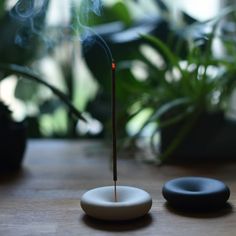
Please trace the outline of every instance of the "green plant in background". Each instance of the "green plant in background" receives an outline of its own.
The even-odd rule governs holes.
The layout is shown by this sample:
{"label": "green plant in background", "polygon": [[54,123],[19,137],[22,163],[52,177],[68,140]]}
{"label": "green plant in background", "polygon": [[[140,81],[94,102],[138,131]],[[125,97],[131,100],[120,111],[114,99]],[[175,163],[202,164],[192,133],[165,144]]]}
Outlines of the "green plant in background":
{"label": "green plant in background", "polygon": [[[68,13],[71,17],[66,25],[47,25],[46,18],[52,1],[46,0],[40,2],[44,5],[35,11],[34,6],[38,6],[35,0],[18,0],[9,10],[5,10],[7,1],[2,1],[0,6],[2,14],[0,20],[0,34],[2,34],[0,48],[0,62],[4,63],[24,65],[41,74],[40,70],[42,62],[45,58],[50,61],[53,61],[53,66],[57,66],[57,72],[62,77],[53,79],[54,84],[63,89],[61,89],[76,106],[81,108],[81,97],[78,96],[78,77],[75,72],[79,66],[76,57],[80,57],[80,47],[81,33],[82,29],[81,24],[86,23],[86,27],[92,25],[86,19],[96,22],[104,22],[104,17],[99,17],[95,14],[91,13],[91,9],[95,3],[94,1],[81,1],[82,3],[78,4],[79,1],[70,1],[71,6]],[[71,114],[66,111],[57,100],[36,84],[23,80],[17,80],[17,84],[15,90],[15,98],[26,103],[26,109],[33,107],[35,113],[31,114],[27,114],[30,128],[29,136],[34,137],[40,137],[45,135],[48,137],[61,137],[74,138],[78,136],[76,133],[76,121],[70,121]],[[128,25],[131,18],[129,14],[126,15],[127,10],[122,3],[117,3],[111,8],[104,8],[105,14],[111,21],[115,20],[119,18]],[[85,90],[88,90],[87,85]],[[33,132],[38,129],[38,132]],[[47,76],[43,76],[47,79]]]}
{"label": "green plant in background", "polygon": [[[162,1],[158,0],[151,1],[162,12],[151,19],[144,21],[134,13],[143,7],[138,1],[115,1],[111,4],[110,1],[103,1],[104,5],[100,16],[95,14],[96,10],[92,11],[94,1],[81,1],[81,4],[77,4],[77,1],[71,1],[73,4],[69,13],[71,17],[70,21],[64,26],[59,25],[47,26],[46,17],[50,7],[51,1],[47,0],[42,1],[43,6],[34,13],[29,11],[34,5],[36,1],[20,0],[8,10],[5,10],[5,6],[8,1],[1,1],[0,10],[0,32],[1,36],[0,53],[0,62],[4,63],[25,65],[40,73],[39,71],[40,65],[45,58],[55,62],[53,65],[56,65],[62,79],[56,78],[53,80],[68,96],[70,100],[74,101],[75,105],[81,108],[81,96],[78,96],[78,91],[89,90],[86,82],[86,89],[78,88],[78,76],[75,75],[75,68],[79,66],[75,58],[79,52],[79,39],[83,39],[83,46],[85,58],[90,69],[99,88],[98,92],[94,100],[91,97],[87,105],[88,100],[82,101],[86,106],[85,108],[92,116],[100,121],[105,128],[103,133],[98,136],[104,136],[105,131],[110,119],[110,108],[109,104],[110,96],[110,66],[107,62],[103,47],[97,37],[93,38],[95,32],[99,34],[107,43],[114,55],[117,62],[125,60],[130,60],[143,57],[137,49],[144,41],[138,36],[138,32],[150,32],[167,41],[172,49],[176,48],[173,42],[178,41],[185,42],[184,35],[179,34],[178,30],[173,28],[169,22],[171,14],[166,6]],[[29,107],[33,107],[35,112],[28,117],[31,129],[39,132],[29,134],[34,137],[40,137],[46,135],[49,137],[64,137],[73,138],[77,136],[75,131],[76,123],[70,121],[71,114],[67,112],[52,96],[47,94],[45,90],[36,84],[25,82],[25,80],[17,80],[15,92],[15,97],[26,104],[26,111]],[[125,137],[127,133],[125,127],[126,121],[129,116],[129,105],[127,102],[130,98],[129,92],[124,95],[123,90],[123,84],[119,82],[125,78],[127,87],[132,87],[128,84],[134,82],[128,78],[130,73],[122,71],[118,75],[118,105],[120,113],[119,126],[125,128],[121,129],[120,136]],[[93,27],[89,37],[85,40],[81,34],[88,26]],[[49,126],[49,122],[54,125],[45,129],[45,125]],[[185,17],[187,23],[193,19]],[[64,54],[62,60],[57,54]],[[182,47],[181,54],[184,55],[184,47]],[[48,133],[43,133],[42,126]],[[25,14],[24,19],[18,17]]]}
{"label": "green plant in background", "polygon": [[[144,1],[103,1],[104,5],[100,17],[98,9],[94,9],[93,1],[81,1],[81,5],[74,1],[70,1],[74,4],[69,10],[70,18],[65,27],[60,25],[50,26],[46,24],[45,19],[50,1],[45,0],[43,10],[39,15],[33,15],[32,19],[37,27],[36,32],[27,32],[29,21],[18,21],[10,17],[15,10],[16,4],[8,12],[5,9],[3,0],[0,5],[0,31],[1,35],[0,56],[1,65],[19,64],[30,67],[37,72],[42,59],[51,59],[60,73],[61,79],[56,76],[54,81],[67,96],[77,107],[81,107],[81,100],[78,95],[79,91],[90,93],[87,81],[87,75],[83,75],[85,87],[78,88],[78,77],[75,72],[75,68],[81,69],[78,64],[79,45],[82,38],[83,54],[88,67],[98,88],[96,95],[91,92],[91,96],[83,101],[83,108],[94,118],[101,122],[104,128],[98,136],[103,137],[109,134],[110,116],[110,67],[101,37],[106,42],[118,64],[117,77],[117,99],[119,136],[121,141],[131,134],[134,140],[147,130],[153,140],[160,129],[188,119],[193,123],[186,126],[165,155],[173,151],[197,119],[197,116],[205,111],[222,110],[225,106],[225,101],[233,86],[234,64],[224,57],[220,59],[215,58],[211,49],[215,32],[207,32],[210,22],[200,23],[182,11],[178,20],[174,20],[171,11],[164,1],[158,0],[147,1],[156,9],[150,17],[142,17],[148,13],[143,6]],[[17,80],[15,96],[26,104],[33,105],[38,111],[33,118],[33,123],[38,124],[39,131],[37,137],[45,135],[39,128],[47,123],[53,124],[52,132],[45,134],[51,137],[66,137],[73,138],[77,136],[75,131],[76,123],[70,120],[71,113],[66,111],[52,96],[45,96],[46,92],[33,83],[29,85],[25,80]],[[20,27],[23,42],[28,47],[22,47],[15,43],[15,37]],[[220,38],[229,52],[235,47],[231,40]],[[28,6],[29,1],[21,0],[20,3],[24,6]],[[134,120],[139,120],[138,125],[133,129]],[[0,78],[6,78],[7,74],[3,74]],[[33,125],[34,130],[38,129]]]}
{"label": "green plant in background", "polygon": [[[21,166],[27,141],[27,133],[26,122],[16,122],[13,118],[11,112],[8,107],[0,98],[0,146],[1,160],[0,167],[1,171],[9,171],[18,170]],[[61,99],[64,103],[69,109],[70,114],[75,116],[76,123],[78,119],[86,121],[79,111],[76,109],[67,96],[55,87],[50,84],[41,78],[29,69],[23,66],[11,64],[0,64],[0,70],[2,74],[0,81],[9,78],[10,75],[14,75],[21,79],[27,79],[42,85],[46,87],[52,91],[54,95]],[[69,118],[73,121],[72,117]]]}
{"label": "green plant in background", "polygon": [[[157,37],[166,42],[170,48],[182,58],[186,56],[187,40],[183,31],[184,27],[197,21],[186,14],[182,13],[181,17],[182,23],[177,26],[171,16],[171,12],[164,2],[159,0],[155,1],[150,1],[154,9],[158,9],[152,13],[151,17],[142,17],[147,13],[144,11],[141,17],[134,14],[139,9],[143,9],[143,5],[138,1],[116,1],[112,4],[103,7],[102,21],[97,16],[91,15],[89,19],[93,19],[88,24],[93,26],[92,30],[102,37],[107,44],[118,64],[117,79],[117,83],[118,123],[120,140],[128,136],[126,126],[127,122],[130,118],[130,111],[134,100],[137,101],[136,97],[140,99],[140,105],[145,97],[141,96],[148,85],[136,80],[133,75],[133,71],[129,70],[135,63],[145,59],[141,48],[145,42],[143,38],[139,37],[139,33],[149,33]],[[99,87],[97,95],[88,104],[86,109],[91,115],[97,119],[104,125],[103,136],[109,133],[110,109],[110,67],[104,49],[96,36],[92,35],[89,39],[84,41],[83,45],[85,60]],[[90,42],[95,42],[92,44],[87,44]]]}
{"label": "green plant in background", "polygon": [[[48,131],[45,136],[57,137],[66,137],[71,138],[76,136],[75,131],[77,120],[72,120],[71,116],[77,112],[75,106],[71,107],[70,101],[74,102],[74,95],[76,91],[76,87],[72,73],[74,64],[73,56],[68,49],[73,47],[74,43],[72,39],[73,36],[69,30],[60,26],[48,26],[46,22],[46,17],[49,10],[49,5],[53,2],[45,0],[38,3],[34,0],[18,0],[9,10],[5,10],[7,1],[1,1],[0,8],[0,26],[1,42],[0,46],[1,80],[5,80],[10,75],[17,75],[18,79],[16,83],[15,94],[16,100],[24,102],[27,111],[30,106],[35,111],[31,114],[26,113],[30,130],[28,132],[30,137],[41,137],[45,135],[44,130]],[[50,62],[54,59],[54,66],[56,65],[58,69],[55,74],[52,83],[44,74],[44,80],[34,74],[32,71],[42,74],[39,68],[45,58]],[[56,56],[58,49],[64,49],[64,53],[68,56],[65,61],[60,61]],[[52,96],[55,94],[72,108],[67,112],[65,108]],[[52,94],[43,87],[38,85],[42,84],[51,89]],[[38,83],[33,83],[29,80],[20,79],[25,77]],[[57,79],[58,74],[62,76],[62,80]],[[21,65],[26,67],[19,67]]]}
{"label": "green plant in background", "polygon": [[[35,15],[32,8],[33,1],[23,1],[18,1],[8,10],[6,10],[6,5],[10,1],[1,1],[0,28],[1,39],[0,42],[0,63],[5,66],[11,67],[11,64],[25,65],[29,65],[37,56],[42,44],[42,39],[39,35],[43,28],[45,23],[46,10],[48,6],[49,1],[44,1],[42,6],[40,10]],[[17,89],[16,93],[18,98],[23,100],[24,96],[29,95],[36,92],[36,87],[34,87],[33,92],[29,87],[26,89],[21,89],[23,83],[19,80],[17,85]],[[1,80],[9,75],[3,70],[1,73]],[[38,130],[38,126],[34,126],[31,130]],[[31,127],[31,122],[29,122],[29,126]],[[5,99],[1,95],[1,99]]]}
{"label": "green plant in background", "polygon": [[[152,128],[149,134],[151,137],[151,143],[152,147],[156,148],[155,137],[159,132],[167,127],[174,127],[177,123],[181,127],[178,131],[162,154],[157,157],[159,161],[164,162],[176,149],[183,141],[187,135],[191,131],[202,115],[227,111],[227,101],[235,86],[235,80],[236,70],[234,64],[234,60],[235,54],[224,55],[216,58],[213,43],[216,38],[220,39],[225,48],[233,47],[235,49],[233,38],[225,37],[219,29],[219,23],[225,15],[232,13],[233,10],[226,9],[221,15],[212,21],[201,23],[195,23],[191,28],[206,26],[210,27],[211,31],[199,38],[190,42],[187,46],[188,52],[185,58],[181,58],[178,54],[174,53],[167,44],[156,37],[149,35],[143,35],[141,36],[153,49],[159,56],[163,63],[160,67],[157,60],[155,64],[151,59],[143,58],[142,62],[147,74],[147,78],[143,81],[139,81],[133,76],[128,79],[135,81],[132,85],[124,84],[124,87],[131,86],[128,89],[131,96],[129,107],[135,107],[134,112],[131,113],[129,119],[137,116],[145,110],[149,111],[148,115],[140,128],[133,138],[138,138],[145,129],[152,124]],[[128,68],[125,72],[129,72]]]}

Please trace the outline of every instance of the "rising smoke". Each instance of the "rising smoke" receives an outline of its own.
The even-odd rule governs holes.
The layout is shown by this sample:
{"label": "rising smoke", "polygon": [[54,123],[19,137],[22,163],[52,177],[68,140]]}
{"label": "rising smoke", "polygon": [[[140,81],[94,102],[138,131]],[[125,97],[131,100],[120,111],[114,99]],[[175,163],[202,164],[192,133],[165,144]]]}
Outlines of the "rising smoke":
{"label": "rising smoke", "polygon": [[[53,47],[53,40],[45,35],[51,35],[47,32],[42,32],[43,28],[44,30],[46,16],[49,4],[53,0],[18,0],[9,13],[10,17],[18,24],[18,29],[15,36],[15,43],[20,46],[25,48],[30,47],[30,40],[35,36],[41,39],[44,43],[47,48]],[[66,26],[74,31],[79,32],[79,34],[74,34],[74,36],[72,32],[71,38],[74,37],[82,42],[85,48],[89,48],[95,43],[99,44],[110,59],[113,58],[109,49],[106,43],[92,28],[88,26],[89,19],[91,12],[101,17],[102,11],[102,0],[67,0],[68,4],[71,6],[71,10],[75,16],[73,16],[76,20],[75,24]],[[63,34],[64,30],[59,33]],[[68,38],[68,35],[63,35]]]}
{"label": "rising smoke", "polygon": [[19,46],[25,48],[30,46],[30,42],[34,37],[35,36],[39,36],[37,37],[42,38],[41,32],[44,26],[45,20],[46,12],[49,2],[49,0],[18,0],[16,3],[9,12],[9,16],[11,17],[12,21],[15,25],[16,32],[15,35],[15,43]]}
{"label": "rising smoke", "polygon": [[82,41],[84,50],[88,50],[92,45],[96,43],[97,44],[103,49],[108,59],[109,59],[111,62],[113,57],[111,51],[108,46],[104,39],[92,29],[93,28],[86,26],[89,25],[89,17],[91,12],[98,16],[101,16],[102,12],[102,1],[100,0],[94,0],[84,1],[82,0],[80,11],[78,15],[77,16],[77,24],[80,29],[80,40]]}

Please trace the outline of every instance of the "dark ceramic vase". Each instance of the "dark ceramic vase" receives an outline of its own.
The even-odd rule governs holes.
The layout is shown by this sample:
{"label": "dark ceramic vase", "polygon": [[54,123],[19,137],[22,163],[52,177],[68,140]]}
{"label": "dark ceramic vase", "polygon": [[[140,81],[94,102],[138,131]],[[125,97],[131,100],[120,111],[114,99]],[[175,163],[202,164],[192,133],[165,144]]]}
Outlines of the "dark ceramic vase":
{"label": "dark ceramic vase", "polygon": [[0,170],[1,172],[8,171],[13,171],[18,170],[21,166],[26,146],[27,135],[26,128],[26,123],[24,122],[11,122],[6,125],[2,124],[0,126]]}
{"label": "dark ceramic vase", "polygon": [[[225,119],[223,113],[219,113],[209,114],[206,113],[201,115],[189,132],[184,138],[180,144],[173,152],[167,161],[172,162],[190,161],[215,160],[235,159],[236,153],[235,145],[236,133],[236,122],[231,122]],[[178,133],[188,121],[184,121],[166,128],[162,129],[161,136],[161,151],[165,152]]]}

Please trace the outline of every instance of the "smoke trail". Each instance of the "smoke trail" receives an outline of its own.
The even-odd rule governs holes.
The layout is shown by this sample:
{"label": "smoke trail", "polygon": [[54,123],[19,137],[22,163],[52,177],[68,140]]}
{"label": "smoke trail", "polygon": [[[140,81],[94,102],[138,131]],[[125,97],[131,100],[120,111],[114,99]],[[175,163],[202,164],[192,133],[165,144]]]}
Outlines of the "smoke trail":
{"label": "smoke trail", "polygon": [[15,5],[10,12],[9,11],[11,17],[17,19],[15,20],[24,21],[28,21],[33,18],[45,13],[45,7],[48,3],[48,0],[19,0]]}
{"label": "smoke trail", "polygon": [[100,16],[101,15],[101,11],[102,7],[101,0],[91,0],[92,2],[91,10],[92,8],[92,10],[95,14]]}
{"label": "smoke trail", "polygon": [[[81,41],[89,48],[90,47],[94,44],[97,43],[100,47],[104,48],[103,49],[110,61],[111,62],[113,58],[112,53],[109,47],[104,39],[91,28],[83,25],[82,27],[83,27],[85,31],[83,33],[81,37]],[[97,40],[95,38],[96,36]]]}
{"label": "smoke trail", "polygon": [[[55,41],[55,38],[51,39],[44,34],[42,34],[46,12],[50,0],[18,0],[14,7],[13,7],[9,13],[13,20],[14,18],[18,28],[15,37],[15,44],[16,44],[24,48],[29,48],[32,46],[31,43],[34,39],[34,35],[38,37],[48,49],[52,47]],[[79,6],[80,10],[78,14],[77,9],[79,0],[70,0],[72,13],[75,19],[75,24],[68,26],[69,31],[71,29],[75,32],[79,31],[79,38],[82,42],[86,50],[87,49],[96,43],[101,47],[102,47],[108,58],[112,61],[112,54],[107,44],[104,39],[93,30],[89,25],[89,19],[91,12],[98,16],[101,16],[102,10],[102,0],[81,0]],[[63,35],[64,28],[61,32]]]}
{"label": "smoke trail", "polygon": [[15,17],[19,20],[24,20],[28,18],[33,16],[34,12],[34,4],[32,0],[28,0],[30,1],[18,1],[13,9],[13,11],[11,11],[11,15],[14,17]]}
{"label": "smoke trail", "polygon": [[85,45],[85,49],[90,47],[94,44],[96,43],[101,47],[102,47],[107,57],[111,62],[113,58],[113,57],[110,49],[104,39],[91,28],[92,27],[87,26],[87,25],[89,21],[89,13],[92,12],[98,16],[101,16],[102,8],[102,4],[101,0],[86,0],[88,1],[83,1],[80,10],[79,14],[77,14],[76,19],[78,26],[79,24],[80,31],[80,35],[81,33],[80,39],[83,43]]}
{"label": "smoke trail", "polygon": [[85,22],[88,22],[89,20],[89,13],[92,12],[98,16],[101,16],[102,8],[102,4],[101,0],[87,0],[85,1],[83,0],[80,5],[80,18],[83,18]]}
{"label": "smoke trail", "polygon": [[15,37],[15,44],[19,45],[20,46],[26,48],[30,47],[30,43],[33,38],[33,36],[37,35],[38,37],[44,41],[47,41],[41,33],[42,29],[43,29],[46,11],[48,4],[49,0],[19,0],[15,5],[10,11],[9,14],[11,18],[15,20],[14,22],[17,27],[17,31]]}

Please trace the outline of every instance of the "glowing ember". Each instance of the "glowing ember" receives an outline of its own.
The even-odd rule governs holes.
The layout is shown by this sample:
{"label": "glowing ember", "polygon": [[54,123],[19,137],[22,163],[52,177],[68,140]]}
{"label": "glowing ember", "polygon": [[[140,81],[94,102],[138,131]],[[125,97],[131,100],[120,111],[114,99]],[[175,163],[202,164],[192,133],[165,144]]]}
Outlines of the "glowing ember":
{"label": "glowing ember", "polygon": [[116,68],[116,64],[114,60],[112,62],[112,70],[114,71]]}

